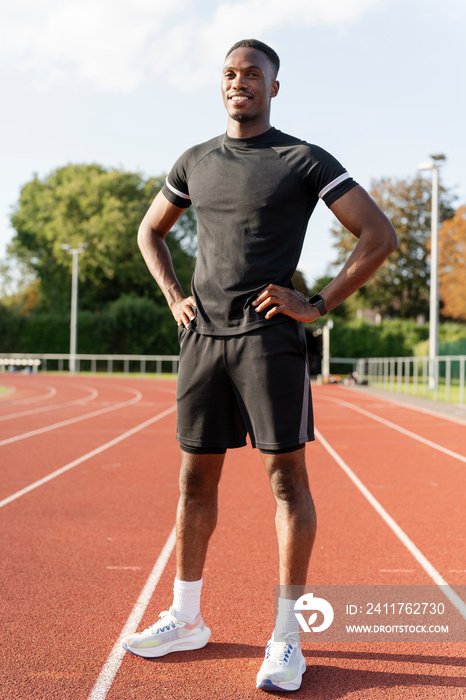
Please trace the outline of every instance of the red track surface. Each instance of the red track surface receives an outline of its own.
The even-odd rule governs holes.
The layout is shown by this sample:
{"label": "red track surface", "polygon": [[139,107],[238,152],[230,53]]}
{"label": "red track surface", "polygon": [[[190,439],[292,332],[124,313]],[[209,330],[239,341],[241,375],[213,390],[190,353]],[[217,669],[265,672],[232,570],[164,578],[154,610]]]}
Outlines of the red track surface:
{"label": "red track surface", "polygon": [[[203,650],[173,654],[153,662],[125,655],[120,667],[109,656],[172,530],[175,516],[179,454],[175,438],[175,382],[164,380],[3,374],[0,384],[13,390],[0,396],[0,500],[16,495],[0,507],[2,568],[1,698],[19,700],[32,698],[70,700],[228,699],[265,698],[264,692],[255,690],[255,679],[273,624],[273,592],[277,571],[273,500],[258,453],[248,447],[228,453],[221,484],[219,524],[211,542],[204,576],[203,615],[212,632],[211,642]],[[315,387],[316,426],[327,441],[450,586],[466,585],[465,488],[466,426],[340,387]],[[318,533],[308,581],[314,584],[429,584],[433,581],[320,442],[307,446],[311,485],[318,512]],[[304,644],[308,668],[300,691],[279,696],[320,700],[377,698],[466,698],[465,643],[317,644]],[[171,554],[138,628],[143,629],[171,604],[175,559]],[[455,453],[457,457],[400,432],[357,409],[366,411]],[[107,682],[92,691],[103,669]],[[46,482],[39,481],[59,470],[63,470]]]}

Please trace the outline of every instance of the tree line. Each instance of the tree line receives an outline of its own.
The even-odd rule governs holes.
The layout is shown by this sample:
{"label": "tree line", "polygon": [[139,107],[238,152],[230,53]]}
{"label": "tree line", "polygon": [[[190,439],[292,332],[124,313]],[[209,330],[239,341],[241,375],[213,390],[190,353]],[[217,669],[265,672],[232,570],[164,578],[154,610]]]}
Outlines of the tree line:
{"label": "tree line", "polygon": [[[61,346],[67,334],[57,329],[67,327],[69,313],[72,257],[62,246],[84,243],[88,246],[79,259],[79,309],[84,316],[80,319],[82,341],[90,331],[90,342],[107,352],[177,352],[176,329],[162,294],[148,271],[137,246],[136,233],[141,220],[164,181],[163,177],[144,177],[137,173],[105,168],[96,164],[62,166],[43,178],[35,177],[22,188],[19,199],[10,217],[15,232],[0,272],[3,289],[0,301],[1,351],[7,351],[22,338],[23,351],[31,351],[44,342]],[[392,222],[399,237],[400,246],[359,292],[334,311],[336,317],[352,319],[356,308],[376,309],[384,318],[413,319],[421,315],[428,317],[430,236],[431,184],[427,178],[418,176],[406,179],[383,178],[372,183],[370,193]],[[440,187],[440,228],[439,262],[441,313],[445,319],[466,321],[464,265],[466,256],[466,206],[455,210],[453,192]],[[191,208],[183,213],[167,240],[181,285],[188,294],[196,256],[196,219]],[[335,250],[335,261],[331,269],[309,289],[301,273],[296,273],[294,285],[306,294],[319,291],[344,262],[355,244],[355,237],[337,223],[332,228]],[[9,295],[8,288],[12,270],[22,271],[23,283],[19,291]],[[24,339],[29,332],[31,347],[24,350]]]}
{"label": "tree line", "polygon": [[[432,188],[430,180],[418,175],[412,178],[398,180],[390,178],[374,180],[370,189],[371,195],[393,224],[399,238],[399,248],[383,264],[351,300],[352,309],[356,305],[377,310],[385,317],[410,319],[421,316],[428,318],[430,282],[431,193]],[[465,321],[466,309],[457,303],[458,295],[465,296],[466,284],[463,275],[458,275],[460,265],[466,254],[466,220],[461,208],[456,213],[453,205],[456,198],[452,192],[440,185],[439,198],[439,218],[442,223],[439,235],[439,283],[440,312],[444,319]],[[346,260],[354,245],[354,238],[343,226],[336,224],[332,229],[337,255],[334,266],[339,266]]]}

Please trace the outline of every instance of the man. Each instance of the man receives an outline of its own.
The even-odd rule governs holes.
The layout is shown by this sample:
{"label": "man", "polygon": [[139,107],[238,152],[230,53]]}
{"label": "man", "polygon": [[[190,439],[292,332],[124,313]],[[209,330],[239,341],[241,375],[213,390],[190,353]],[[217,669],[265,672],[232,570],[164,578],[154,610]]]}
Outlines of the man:
{"label": "man", "polygon": [[[275,130],[270,124],[271,101],[278,93],[279,58],[271,48],[256,40],[243,40],[229,50],[223,70],[222,93],[228,116],[227,133],[188,150],[176,163],[141,224],[137,240],[150,271],[164,293],[180,332],[180,368],[178,380],[178,436],[182,453],[176,551],[177,566],[172,607],[151,627],[124,640],[125,650],[151,659],[176,650],[202,648],[211,636],[200,615],[202,573],[209,539],[217,522],[217,489],[226,450],[244,445],[246,433],[260,451],[275,497],[281,592],[276,625],[257,679],[257,687],[266,690],[297,690],[305,668],[289,586],[304,586],[315,535],[315,513],[305,466],[305,443],[314,439],[312,410],[303,323],[315,321],[358,289],[397,246],[396,234],[388,220],[368,195],[333,157],[322,149]],[[329,285],[309,301],[293,289],[291,278],[298,263],[307,223],[320,196],[342,224],[360,239],[343,269]],[[198,218],[198,255],[190,297],[180,288],[164,238],[185,208],[192,203]]]}

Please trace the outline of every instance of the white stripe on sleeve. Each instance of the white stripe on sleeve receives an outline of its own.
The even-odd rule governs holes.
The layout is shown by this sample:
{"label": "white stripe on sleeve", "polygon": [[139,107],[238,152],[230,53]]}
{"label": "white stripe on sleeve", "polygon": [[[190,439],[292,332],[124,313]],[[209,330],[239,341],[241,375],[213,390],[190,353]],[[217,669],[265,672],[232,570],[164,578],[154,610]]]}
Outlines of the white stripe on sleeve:
{"label": "white stripe on sleeve", "polygon": [[328,184],[320,191],[318,195],[321,199],[333,189],[341,183],[351,177],[348,172],[346,172],[336,178]]}
{"label": "white stripe on sleeve", "polygon": [[189,200],[191,200],[189,196],[173,187],[169,182],[167,177],[166,182],[166,184],[169,189],[178,196],[184,199]]}

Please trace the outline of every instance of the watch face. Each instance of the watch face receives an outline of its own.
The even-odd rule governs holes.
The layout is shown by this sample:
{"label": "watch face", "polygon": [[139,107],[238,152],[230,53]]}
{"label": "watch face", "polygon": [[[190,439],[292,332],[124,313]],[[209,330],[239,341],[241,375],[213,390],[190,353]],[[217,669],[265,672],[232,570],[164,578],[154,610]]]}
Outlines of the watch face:
{"label": "watch face", "polygon": [[319,312],[321,316],[325,315],[326,314],[326,310],[325,303],[321,296],[319,295],[314,295],[309,299],[309,303],[316,308]]}

